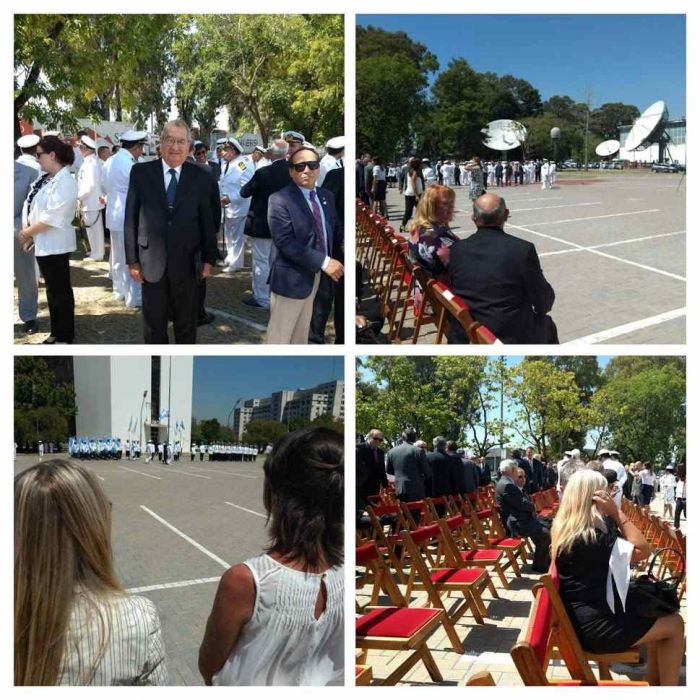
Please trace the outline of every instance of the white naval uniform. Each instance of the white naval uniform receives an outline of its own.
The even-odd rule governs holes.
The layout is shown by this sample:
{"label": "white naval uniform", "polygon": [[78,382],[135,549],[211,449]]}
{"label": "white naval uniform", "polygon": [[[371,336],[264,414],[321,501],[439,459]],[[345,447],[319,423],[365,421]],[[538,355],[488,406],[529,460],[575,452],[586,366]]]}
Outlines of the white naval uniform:
{"label": "white naval uniform", "polygon": [[423,179],[424,177],[426,187],[432,184],[437,184],[437,176],[435,172],[432,167],[427,166],[423,170]]}
{"label": "white naval uniform", "polygon": [[336,157],[326,153],[320,160],[320,173],[316,185],[321,187],[326,175],[330,170],[342,167],[342,159],[337,159]]}
{"label": "white naval uniform", "polygon": [[244,230],[246,218],[250,207],[251,199],[240,197],[240,190],[253,176],[255,169],[249,158],[245,156],[240,156],[228,164],[228,168],[224,165],[219,183],[220,195],[229,197],[229,203],[224,209],[224,232],[227,252],[224,271],[233,272],[243,268],[244,262],[244,249],[245,239]]}
{"label": "white naval uniform", "polygon": [[551,189],[551,184],[550,167],[549,163],[543,163],[541,167],[541,177],[542,185],[541,189]]}
{"label": "white naval uniform", "polygon": [[131,169],[137,160],[126,149],[122,148],[116,154],[106,161],[104,166],[105,174],[104,184],[107,196],[106,219],[106,224],[110,232],[110,276],[113,282],[113,293],[118,296],[124,298],[127,306],[134,307],[140,307],[142,303],[141,298],[141,285],[131,278],[126,263],[124,236],[124,229],[125,207]]}
{"label": "white naval uniform", "polygon": [[104,229],[102,215],[103,205],[99,198],[104,194],[103,183],[102,163],[95,153],[85,157],[77,175],[78,189],[78,197],[81,214],[86,230],[90,246],[90,259],[99,261],[103,260],[105,251],[104,240]]}

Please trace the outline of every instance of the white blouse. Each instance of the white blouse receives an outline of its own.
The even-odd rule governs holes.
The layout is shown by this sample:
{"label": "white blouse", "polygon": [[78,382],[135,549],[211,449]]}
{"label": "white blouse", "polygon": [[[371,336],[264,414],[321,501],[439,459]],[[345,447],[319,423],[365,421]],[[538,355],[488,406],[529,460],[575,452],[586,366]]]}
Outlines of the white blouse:
{"label": "white blouse", "polygon": [[[256,596],[252,617],[244,627],[231,655],[222,668],[213,678],[213,685],[260,685],[317,686],[343,683],[343,608],[344,588],[342,567],[334,567],[321,574],[307,573],[286,567],[267,555],[263,554],[245,562],[255,580]],[[318,619],[314,619],[314,612],[322,581],[325,585],[327,593],[326,608]]]}
{"label": "white blouse", "polygon": [[76,233],[72,223],[76,211],[77,191],[77,185],[68,168],[63,166],[37,193],[23,219],[31,225],[40,222],[51,227],[34,235],[35,253],[36,257],[68,253],[76,250]]}
{"label": "white blouse", "polygon": [[[128,595],[112,595],[105,598],[78,594],[70,618],[66,643],[66,649],[59,681],[60,685],[122,686],[127,685],[168,685],[168,678],[161,628],[158,613],[153,603],[147,598]],[[106,634],[103,634],[102,620],[105,624]],[[101,648],[105,652],[99,656]]]}

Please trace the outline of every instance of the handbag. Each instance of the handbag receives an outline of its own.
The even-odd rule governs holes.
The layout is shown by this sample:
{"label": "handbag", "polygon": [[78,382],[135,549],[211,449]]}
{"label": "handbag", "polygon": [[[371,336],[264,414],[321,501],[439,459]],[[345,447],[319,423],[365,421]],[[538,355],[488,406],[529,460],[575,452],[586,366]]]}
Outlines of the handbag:
{"label": "handbag", "polygon": [[[686,563],[683,554],[674,548],[666,547],[656,551],[649,565],[647,572],[631,579],[628,592],[626,610],[640,617],[655,619],[680,611],[680,603],[677,592],[679,586],[685,574]],[[682,568],[679,574],[660,579],[652,573],[657,558],[663,551],[671,551],[682,561]]]}

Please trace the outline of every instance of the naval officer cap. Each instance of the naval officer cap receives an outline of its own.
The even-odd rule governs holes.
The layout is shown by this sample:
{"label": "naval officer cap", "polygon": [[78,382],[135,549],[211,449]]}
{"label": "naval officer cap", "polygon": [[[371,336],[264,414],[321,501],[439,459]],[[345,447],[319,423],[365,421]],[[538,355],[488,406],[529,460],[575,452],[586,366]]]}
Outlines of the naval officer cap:
{"label": "naval officer cap", "polygon": [[326,148],[336,150],[345,149],[345,136],[338,136],[330,139],[326,142]]}
{"label": "naval officer cap", "polygon": [[35,134],[29,134],[21,137],[16,141],[17,146],[22,149],[31,148],[37,145],[41,140],[39,136]]}
{"label": "naval officer cap", "polygon": [[145,141],[147,137],[148,133],[147,131],[138,131],[133,129],[127,131],[123,133],[119,136],[119,140],[122,142],[140,143]]}
{"label": "naval officer cap", "polygon": [[227,137],[224,141],[224,145],[231,146],[236,149],[239,153],[243,153],[243,148],[239,141],[233,137]]}
{"label": "naval officer cap", "polygon": [[296,131],[291,130],[282,132],[282,138],[289,143],[299,143],[303,144],[306,140],[304,135]]}
{"label": "naval officer cap", "polygon": [[97,149],[97,145],[95,141],[87,135],[83,135],[80,139],[80,142],[84,145],[92,150],[96,150]]}
{"label": "naval officer cap", "polygon": [[253,150],[254,152],[258,152],[264,155],[268,152],[267,151],[264,147],[257,145]]}

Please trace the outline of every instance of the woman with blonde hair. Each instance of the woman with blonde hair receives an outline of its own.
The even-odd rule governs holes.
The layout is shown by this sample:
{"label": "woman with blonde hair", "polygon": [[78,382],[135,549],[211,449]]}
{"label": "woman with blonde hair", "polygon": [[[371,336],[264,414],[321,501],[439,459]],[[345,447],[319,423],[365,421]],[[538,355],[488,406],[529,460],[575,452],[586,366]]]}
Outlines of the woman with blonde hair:
{"label": "woman with blonde hair", "polygon": [[168,681],[159,617],[153,603],[148,599],[129,595],[120,584],[114,572],[111,542],[111,505],[94,474],[87,468],[67,460],[53,459],[34,466],[16,475],[14,485],[15,531],[15,661],[15,685],[165,685]]}
{"label": "woman with blonde hair", "polygon": [[[416,215],[408,225],[409,237],[409,257],[412,263],[420,265],[431,278],[441,280],[445,277],[449,263],[450,247],[459,240],[448,225],[454,217],[455,201],[455,190],[441,185],[430,185],[426,190],[417,206]],[[418,285],[414,283],[414,304],[419,308],[422,292]]]}
{"label": "woman with blonde hair", "polygon": [[634,646],[649,644],[647,676],[652,685],[678,685],[684,649],[684,623],[680,614],[671,614],[654,620],[636,613],[635,597],[631,588],[624,602],[613,584],[613,600],[608,600],[608,579],[611,564],[618,568],[645,560],[652,551],[642,534],[622,512],[608,492],[606,478],[595,470],[583,469],[573,475],[567,485],[551,530],[552,554],[560,579],[560,593],[583,649],[595,653],[612,653],[625,651]]}

